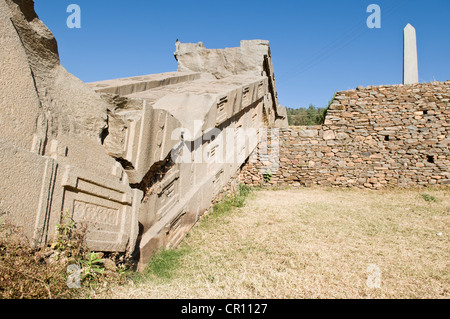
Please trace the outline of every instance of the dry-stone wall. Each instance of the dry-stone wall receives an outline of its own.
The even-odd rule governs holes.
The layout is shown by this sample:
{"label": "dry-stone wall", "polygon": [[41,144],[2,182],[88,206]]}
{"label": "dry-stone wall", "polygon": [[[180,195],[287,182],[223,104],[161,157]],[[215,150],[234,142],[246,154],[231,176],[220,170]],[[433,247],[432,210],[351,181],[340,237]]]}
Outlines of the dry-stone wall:
{"label": "dry-stone wall", "polygon": [[[283,186],[310,186],[314,185],[378,189],[388,186],[401,187],[437,185],[450,185],[450,155],[449,151],[450,133],[450,81],[411,85],[381,86],[359,87],[355,90],[338,93],[328,111],[324,125],[311,127],[292,127],[288,129],[281,129],[279,133],[279,144],[272,148],[279,151],[270,162],[254,155],[241,172],[241,181],[247,184],[257,185],[264,184]],[[279,159],[279,167],[274,163]]]}
{"label": "dry-stone wall", "polygon": [[[399,86],[370,87],[339,93],[330,109],[324,127],[277,129],[287,126],[286,109],[279,105],[269,42],[261,40],[242,41],[240,47],[209,51],[202,43],[193,44],[177,42],[175,56],[178,62],[178,71],[91,83],[87,85],[66,71],[60,63],[56,39],[35,14],[33,0],[0,0],[0,181],[0,218],[18,227],[33,246],[42,247],[52,242],[57,234],[56,226],[63,222],[66,215],[87,226],[86,240],[89,248],[97,251],[134,253],[139,259],[139,269],[143,270],[151,256],[157,249],[177,246],[186,234],[223,191],[234,191],[239,175],[247,183],[258,184],[262,181],[278,185],[323,185],[368,187],[449,184],[450,82]],[[241,168],[255,149],[259,150],[259,159]],[[273,128],[274,134],[265,134],[265,127]]]}

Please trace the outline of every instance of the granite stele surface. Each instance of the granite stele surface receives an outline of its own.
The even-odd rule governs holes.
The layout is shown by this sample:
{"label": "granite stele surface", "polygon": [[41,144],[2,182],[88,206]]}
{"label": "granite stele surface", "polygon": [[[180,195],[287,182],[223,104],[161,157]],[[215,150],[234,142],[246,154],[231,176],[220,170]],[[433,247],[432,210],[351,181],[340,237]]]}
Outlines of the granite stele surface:
{"label": "granite stele surface", "polygon": [[263,128],[287,126],[286,110],[278,101],[269,43],[261,40],[243,41],[240,47],[221,50],[207,50],[202,43],[190,44],[176,43],[177,72],[150,75],[85,84],[65,70],[60,63],[56,39],[35,14],[33,0],[0,0],[0,126],[1,130],[0,143],[0,213],[3,219],[19,227],[32,245],[43,246],[51,242],[56,234],[56,227],[69,215],[75,222],[87,224],[87,241],[89,248],[96,251],[133,253],[140,257],[139,269],[143,269],[154,251],[162,247],[173,247],[179,244],[187,232],[198,220],[225,186],[230,182],[257,146]]}

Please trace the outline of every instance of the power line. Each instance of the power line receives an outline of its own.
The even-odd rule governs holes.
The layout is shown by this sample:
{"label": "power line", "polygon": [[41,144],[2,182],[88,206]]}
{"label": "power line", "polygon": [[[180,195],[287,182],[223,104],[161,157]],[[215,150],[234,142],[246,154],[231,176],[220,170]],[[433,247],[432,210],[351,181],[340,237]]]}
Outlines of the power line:
{"label": "power line", "polygon": [[[293,68],[290,69],[289,72],[281,75],[277,82],[283,82],[297,75],[304,73],[327,59],[351,44],[372,29],[367,28],[365,21],[359,22],[342,35],[320,50]],[[383,14],[383,19],[388,20],[396,11],[407,3],[407,0],[401,0],[388,9],[386,13]]]}

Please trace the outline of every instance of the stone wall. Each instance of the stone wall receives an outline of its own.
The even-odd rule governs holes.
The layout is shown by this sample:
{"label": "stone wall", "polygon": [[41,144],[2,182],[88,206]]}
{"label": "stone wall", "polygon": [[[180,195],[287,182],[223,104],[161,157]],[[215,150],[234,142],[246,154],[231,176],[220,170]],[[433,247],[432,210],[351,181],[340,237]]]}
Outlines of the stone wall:
{"label": "stone wall", "polygon": [[[33,246],[42,247],[53,242],[57,227],[68,214],[75,222],[87,225],[86,241],[90,249],[97,251],[134,253],[142,270],[154,252],[162,247],[175,248],[215,200],[236,190],[238,178],[249,184],[358,186],[377,189],[389,185],[397,186],[449,184],[450,82],[407,86],[371,87],[338,93],[329,111],[324,125],[320,127],[281,129],[286,126],[286,109],[279,105],[269,42],[261,40],[242,41],[239,48],[208,50],[201,44],[176,43],[177,72],[140,76],[86,84],[66,71],[60,63],[56,39],[35,14],[33,0],[0,0],[0,129],[0,212],[2,220],[19,227]],[[242,167],[255,149],[260,156]]]}
{"label": "stone wall", "polygon": [[[241,175],[241,181],[247,184],[258,185],[264,184],[280,186],[308,186],[317,185],[339,187],[354,187],[374,189],[380,189],[387,186],[400,187],[439,185],[450,185],[450,155],[449,151],[450,133],[450,81],[411,85],[357,87],[357,89],[338,93],[328,111],[324,125],[311,127],[294,127],[279,130],[280,142],[272,145],[273,156],[271,161],[254,155],[243,169]],[[273,151],[278,150],[279,154]]]}

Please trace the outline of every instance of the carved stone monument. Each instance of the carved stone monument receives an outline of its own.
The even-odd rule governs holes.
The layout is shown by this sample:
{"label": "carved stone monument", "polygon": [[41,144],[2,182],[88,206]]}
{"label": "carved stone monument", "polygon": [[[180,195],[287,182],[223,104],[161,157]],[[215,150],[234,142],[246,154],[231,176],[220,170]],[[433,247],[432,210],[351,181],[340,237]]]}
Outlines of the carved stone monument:
{"label": "carved stone monument", "polygon": [[106,153],[101,142],[101,137],[107,127],[107,114],[108,104],[78,79],[67,72],[60,64],[56,41],[51,33],[35,14],[33,1],[0,0],[0,29],[1,33],[0,64],[0,126],[2,134],[0,138],[0,160],[2,167],[0,174],[0,211],[3,220],[19,226],[32,245],[41,246],[52,240],[56,232],[56,226],[65,220],[62,216],[68,214],[77,222],[88,224],[87,243],[92,249],[102,251],[133,252],[138,234],[138,216],[142,195],[141,191],[130,187],[128,177],[121,165]]}
{"label": "carved stone monument", "polygon": [[419,82],[418,67],[417,42],[416,35],[416,31],[414,27],[409,23],[404,30],[404,55],[403,78],[403,84],[414,84]]}
{"label": "carved stone monument", "polygon": [[[110,123],[109,132],[104,144],[106,151],[123,165],[134,187],[144,192],[139,218],[141,232],[138,239],[140,259],[139,269],[143,269],[152,253],[159,248],[176,246],[187,232],[210,206],[212,201],[237,172],[257,146],[259,130],[265,126],[287,125],[285,109],[278,105],[269,46],[267,41],[242,41],[240,48],[220,50],[207,50],[203,45],[177,43],[175,55],[180,65],[177,72],[89,83],[88,85],[103,96],[104,100],[116,105],[109,110]],[[245,52],[245,59],[240,55]]]}
{"label": "carved stone monument", "polygon": [[52,241],[56,233],[56,226],[64,220],[63,215],[69,215],[74,221],[88,225],[87,242],[91,250],[136,253],[139,257],[139,269],[143,270],[151,255],[160,247],[176,247],[257,147],[261,128],[287,126],[286,108],[279,106],[269,43],[261,40],[243,41],[238,49],[208,50],[201,44],[176,43],[177,72],[150,75],[85,84],[67,72],[60,64],[56,39],[35,14],[33,0],[0,0],[0,127],[2,133],[0,137],[0,212],[2,219],[20,227],[33,245],[44,246]]}

